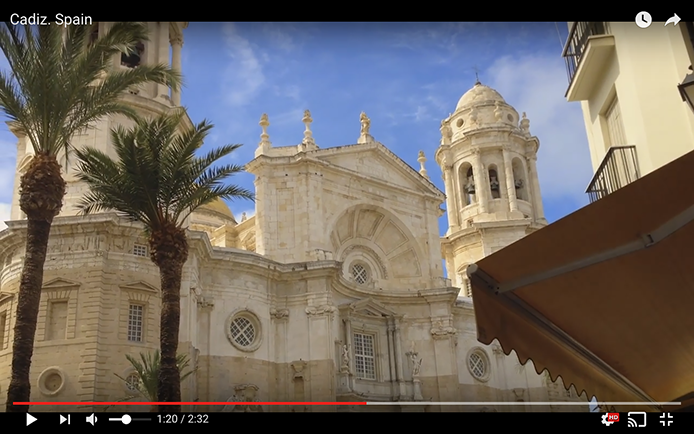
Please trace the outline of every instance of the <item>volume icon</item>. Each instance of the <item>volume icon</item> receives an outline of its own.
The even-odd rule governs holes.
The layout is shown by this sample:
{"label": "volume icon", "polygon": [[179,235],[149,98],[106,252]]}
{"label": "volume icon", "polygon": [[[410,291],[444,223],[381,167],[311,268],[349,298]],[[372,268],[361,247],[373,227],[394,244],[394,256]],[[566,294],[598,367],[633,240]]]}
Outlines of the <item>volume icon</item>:
{"label": "volume icon", "polygon": [[89,415],[91,416],[86,417],[86,422],[91,424],[93,427],[97,421],[97,417],[93,414]]}

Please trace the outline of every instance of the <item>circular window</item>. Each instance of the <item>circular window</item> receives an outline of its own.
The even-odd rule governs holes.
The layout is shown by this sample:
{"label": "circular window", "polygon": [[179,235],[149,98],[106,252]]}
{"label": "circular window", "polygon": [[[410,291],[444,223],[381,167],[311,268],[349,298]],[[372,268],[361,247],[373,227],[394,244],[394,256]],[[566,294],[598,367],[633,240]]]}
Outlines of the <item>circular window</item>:
{"label": "circular window", "polygon": [[130,373],[125,379],[125,386],[128,393],[133,394],[138,393],[140,389],[141,381],[139,375],[136,373]]}
{"label": "circular window", "polygon": [[508,121],[512,123],[514,122],[514,119],[513,115],[509,114],[507,117]]}
{"label": "circular window", "polygon": [[481,350],[475,348],[468,357],[468,368],[472,376],[477,379],[481,381],[486,381],[489,377],[489,364],[488,359],[485,353]]}
{"label": "circular window", "polygon": [[464,123],[464,118],[463,120],[462,118],[457,120],[456,125],[458,128],[462,127]]}
{"label": "circular window", "polygon": [[49,396],[57,395],[63,388],[65,383],[65,376],[60,368],[56,367],[52,367],[45,370],[39,375],[38,386],[42,394]]}
{"label": "circular window", "polygon": [[357,284],[362,285],[367,283],[369,279],[369,274],[367,268],[362,264],[358,263],[351,266],[351,273],[354,280]]}
{"label": "circular window", "polygon": [[226,329],[228,339],[237,349],[248,352],[254,351],[259,347],[261,342],[260,323],[256,316],[247,310],[243,310],[230,316]]}

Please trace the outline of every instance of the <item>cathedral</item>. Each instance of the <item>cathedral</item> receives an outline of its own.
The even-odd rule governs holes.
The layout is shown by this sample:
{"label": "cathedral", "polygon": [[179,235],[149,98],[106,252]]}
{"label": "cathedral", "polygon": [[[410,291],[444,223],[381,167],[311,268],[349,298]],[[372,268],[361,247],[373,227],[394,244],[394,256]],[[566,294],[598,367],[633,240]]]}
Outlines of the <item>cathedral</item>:
{"label": "cathedral", "polygon": [[[429,180],[424,151],[419,154],[420,169],[413,169],[371,135],[368,115],[361,113],[361,130],[355,143],[331,148],[318,147],[312,136],[310,111],[303,118],[306,129],[302,143],[275,147],[268,138],[269,116],[261,116],[257,153],[245,168],[255,176],[256,208],[254,216],[235,216],[221,200],[201,208],[189,218],[190,253],[181,288],[180,352],[188,355],[195,372],[181,383],[184,401],[229,402],[226,407],[184,406],[182,411],[363,411],[366,407],[297,405],[241,407],[233,402],[375,402],[375,411],[589,411],[588,397],[536,373],[531,361],[522,366],[513,352],[507,357],[499,345],[483,346],[477,340],[475,314],[465,267],[546,225],[535,161],[540,142],[529,131],[529,120],[507,104],[498,92],[478,82],[460,98],[454,112],[441,123],[441,144],[428,150],[443,171],[445,193]],[[32,411],[65,411],[58,403],[119,401],[136,394],[137,374],[125,356],[156,351],[159,341],[159,272],[150,259],[142,227],[111,212],[79,217],[74,206],[85,191],[69,165],[65,167],[68,190],[61,215],[54,222],[48,249],[31,376],[33,401],[56,402],[55,406],[34,407]],[[27,139],[18,134],[15,190],[9,226],[0,233],[0,406],[4,406],[9,383],[15,309],[27,226],[18,204],[18,181],[33,154]],[[137,67],[140,62],[167,63],[179,69],[185,23],[150,23],[151,37],[134,56],[115,59],[113,68]],[[180,105],[180,94],[154,83],[122,97],[145,116],[162,113]],[[113,116],[73,140],[75,145],[93,145],[110,152],[110,128],[130,122]],[[447,212],[449,227],[444,237],[440,237],[439,218]],[[118,411],[147,411],[147,406],[118,407]],[[110,23],[98,23],[98,32],[104,32]],[[105,409],[85,404],[84,411]],[[561,402],[586,403],[561,407]]]}

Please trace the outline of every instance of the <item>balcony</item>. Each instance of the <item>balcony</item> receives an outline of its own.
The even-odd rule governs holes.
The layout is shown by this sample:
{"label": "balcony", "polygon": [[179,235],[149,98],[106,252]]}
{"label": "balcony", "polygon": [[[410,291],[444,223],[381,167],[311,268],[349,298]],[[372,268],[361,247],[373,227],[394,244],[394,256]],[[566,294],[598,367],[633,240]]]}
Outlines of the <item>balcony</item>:
{"label": "balcony", "polygon": [[635,146],[620,146],[610,148],[596,172],[586,192],[589,196],[592,203],[608,195],[632,182],[639,179],[640,175],[636,150]]}
{"label": "balcony", "polygon": [[610,57],[614,52],[615,45],[614,36],[609,34],[609,22],[574,22],[570,30],[569,35],[562,54],[566,63],[569,85],[566,95],[568,101],[586,101],[592,93],[593,89]]}

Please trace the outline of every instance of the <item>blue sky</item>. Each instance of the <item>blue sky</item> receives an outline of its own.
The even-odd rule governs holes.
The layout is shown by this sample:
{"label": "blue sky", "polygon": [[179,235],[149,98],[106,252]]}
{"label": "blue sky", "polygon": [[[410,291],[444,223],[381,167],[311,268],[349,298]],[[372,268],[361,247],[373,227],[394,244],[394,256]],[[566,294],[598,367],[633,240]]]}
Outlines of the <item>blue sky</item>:
{"label": "blue sky", "polygon": [[[302,140],[304,127],[301,121],[304,109],[310,109],[314,121],[311,127],[317,144],[322,148],[354,144],[359,136],[359,114],[364,110],[371,119],[371,135],[417,169],[417,152],[423,149],[429,161],[425,164],[431,180],[443,190],[441,172],[432,157],[440,139],[439,123],[454,110],[459,98],[475,84],[475,66],[481,82],[498,90],[517,111],[527,113],[532,133],[540,138],[538,166],[546,216],[551,223],[587,204],[587,196],[584,192],[592,174],[586,136],[579,104],[565,102],[564,95],[568,84],[561,49],[567,32],[565,23],[192,23],[185,31],[182,61],[186,84],[181,98],[194,122],[207,119],[216,125],[205,146],[211,147],[229,143],[245,144],[233,157],[234,162],[244,164],[252,159],[261,131],[258,125],[261,114],[267,113],[271,124],[268,131],[274,146],[296,145]],[[3,122],[0,128],[0,220],[8,220],[15,163],[15,140]],[[229,203],[235,215],[253,214],[252,202]],[[253,175],[242,174],[231,181],[253,189]],[[445,215],[440,220],[440,233],[445,233],[447,223]],[[7,68],[7,61],[0,57],[0,68]]]}

